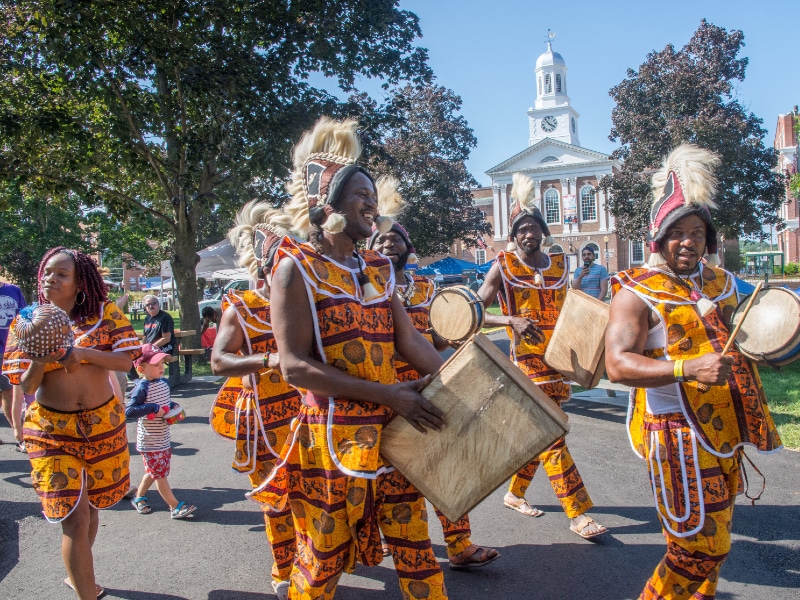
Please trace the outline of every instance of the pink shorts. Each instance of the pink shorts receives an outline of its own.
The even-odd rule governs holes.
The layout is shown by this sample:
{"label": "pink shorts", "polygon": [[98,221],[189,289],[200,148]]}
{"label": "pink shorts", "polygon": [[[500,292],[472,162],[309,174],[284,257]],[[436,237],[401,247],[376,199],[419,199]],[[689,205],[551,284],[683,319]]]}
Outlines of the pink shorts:
{"label": "pink shorts", "polygon": [[171,448],[166,450],[153,452],[141,452],[143,459],[145,472],[155,480],[165,478],[169,475],[171,460]]}

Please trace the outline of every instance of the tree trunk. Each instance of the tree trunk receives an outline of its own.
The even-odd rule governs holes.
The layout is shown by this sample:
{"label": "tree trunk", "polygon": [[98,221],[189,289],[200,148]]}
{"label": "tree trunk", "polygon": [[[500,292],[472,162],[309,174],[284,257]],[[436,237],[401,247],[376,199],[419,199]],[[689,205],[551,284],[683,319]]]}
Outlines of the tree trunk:
{"label": "tree trunk", "polygon": [[200,259],[195,249],[195,235],[188,220],[181,220],[176,231],[175,241],[173,246],[174,252],[171,262],[174,280],[180,295],[180,314],[182,330],[196,330],[196,336],[181,339],[181,346],[185,348],[199,348],[199,342],[200,318],[198,306],[198,295],[195,268]]}

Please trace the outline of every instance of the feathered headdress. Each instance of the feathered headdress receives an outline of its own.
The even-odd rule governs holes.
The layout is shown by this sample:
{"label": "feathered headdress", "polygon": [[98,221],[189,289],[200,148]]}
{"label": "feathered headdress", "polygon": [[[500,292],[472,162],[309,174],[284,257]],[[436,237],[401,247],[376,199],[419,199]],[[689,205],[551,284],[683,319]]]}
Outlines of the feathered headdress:
{"label": "feathered headdress", "polygon": [[292,179],[286,188],[293,198],[283,209],[289,215],[293,230],[305,237],[315,225],[331,233],[338,233],[344,230],[346,219],[342,214],[335,212],[336,203],[347,180],[356,172],[362,172],[372,181],[371,175],[356,163],[361,154],[361,147],[357,132],[358,123],[352,119],[338,122],[326,117],[321,117],[312,129],[304,134],[294,150]]}
{"label": "feathered headdress", "polygon": [[721,162],[717,155],[707,150],[691,144],[685,143],[674,149],[667,157],[662,166],[652,177],[651,191],[655,200],[651,210],[650,243],[651,254],[648,264],[653,267],[665,264],[661,251],[661,246],[670,226],[678,220],[689,215],[698,215],[707,225],[706,239],[707,264],[719,265],[717,253],[716,229],[712,221],[709,209],[717,207],[713,200],[716,190],[716,179],[714,172]]}
{"label": "feathered headdress", "polygon": [[288,234],[291,224],[291,220],[288,215],[266,203],[257,200],[253,200],[247,204],[237,213],[234,226],[228,233],[228,237],[236,252],[239,266],[247,268],[250,276],[253,280],[264,279],[270,272],[274,259],[275,252],[281,239]]}
{"label": "feathered headdress", "polygon": [[535,185],[532,179],[520,173],[514,173],[511,194],[513,202],[511,206],[509,221],[509,230],[507,251],[512,252],[518,248],[513,240],[516,228],[521,220],[527,216],[534,218],[539,224],[546,237],[543,245],[549,246],[553,245],[553,239],[541,212],[535,205]]}
{"label": "feathered headdress", "polygon": [[377,220],[376,227],[368,241],[367,248],[372,249],[379,235],[392,230],[402,237],[410,253],[405,264],[415,264],[419,261],[408,233],[403,226],[394,220],[407,204],[398,191],[399,183],[398,179],[392,176],[381,176],[376,183],[376,190],[378,198],[378,205],[380,216]]}

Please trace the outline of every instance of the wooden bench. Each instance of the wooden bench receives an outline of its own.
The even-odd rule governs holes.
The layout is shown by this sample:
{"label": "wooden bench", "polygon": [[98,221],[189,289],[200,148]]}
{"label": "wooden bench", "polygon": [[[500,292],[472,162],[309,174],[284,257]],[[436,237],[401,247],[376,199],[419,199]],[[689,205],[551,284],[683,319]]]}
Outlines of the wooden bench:
{"label": "wooden bench", "polygon": [[[169,361],[169,373],[168,380],[171,388],[177,385],[190,382],[192,378],[193,356],[204,354],[204,349],[182,348],[182,340],[192,337],[196,335],[196,330],[175,330],[174,335],[177,348],[177,353]],[[181,374],[180,363],[181,356],[184,360],[183,371]]]}

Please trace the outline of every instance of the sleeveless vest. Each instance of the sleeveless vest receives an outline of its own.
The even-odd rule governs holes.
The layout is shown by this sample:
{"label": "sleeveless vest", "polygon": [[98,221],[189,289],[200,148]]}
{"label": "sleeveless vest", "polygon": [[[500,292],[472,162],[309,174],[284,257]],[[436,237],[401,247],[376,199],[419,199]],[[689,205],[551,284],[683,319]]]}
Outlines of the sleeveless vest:
{"label": "sleeveless vest", "polygon": [[[656,269],[636,268],[621,272],[612,278],[612,291],[614,295],[624,288],[634,293],[656,312],[665,331],[666,347],[645,351],[645,356],[670,360],[695,358],[710,352],[721,352],[729,336],[729,322],[738,302],[735,281],[731,274],[724,270],[700,264],[700,271],[691,277],[694,287],[716,304],[717,309],[705,317],[701,317],[688,289],[676,281],[675,277]],[[675,384],[685,418],[705,449],[719,457],[730,457],[742,444],[749,444],[764,452],[776,450],[782,445],[768,408],[757,367],[737,351],[735,345],[728,353],[734,360],[732,373],[724,386],[712,386],[708,392],[699,392],[696,381]],[[644,458],[644,416],[646,408],[646,389],[634,389],[631,393],[632,402],[628,417],[629,436],[635,451]]]}

